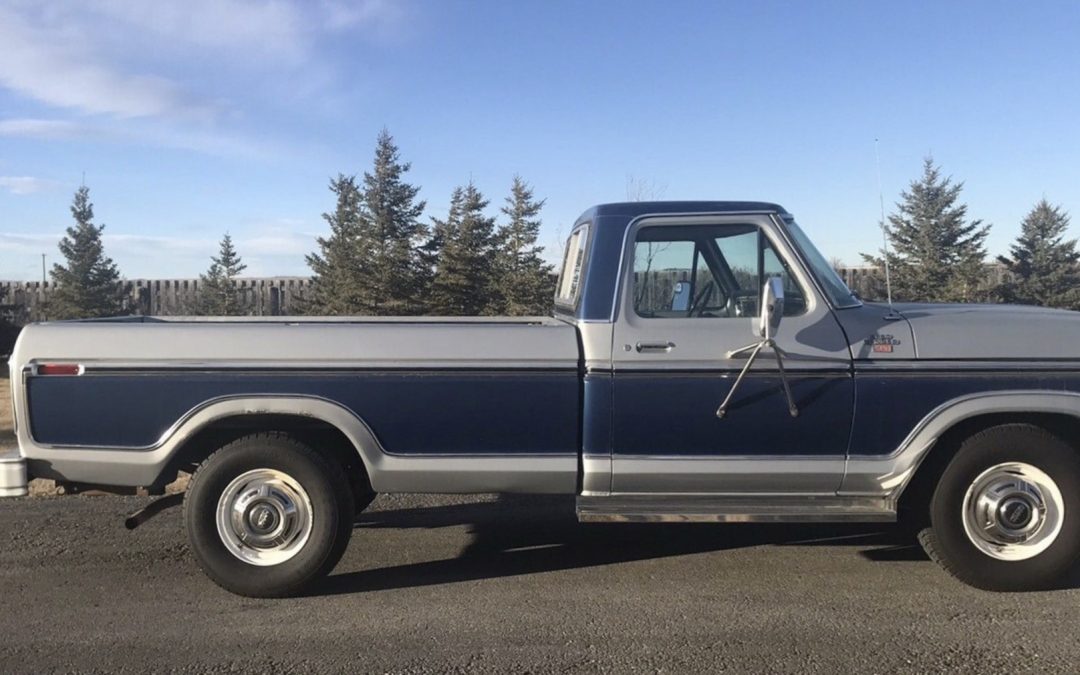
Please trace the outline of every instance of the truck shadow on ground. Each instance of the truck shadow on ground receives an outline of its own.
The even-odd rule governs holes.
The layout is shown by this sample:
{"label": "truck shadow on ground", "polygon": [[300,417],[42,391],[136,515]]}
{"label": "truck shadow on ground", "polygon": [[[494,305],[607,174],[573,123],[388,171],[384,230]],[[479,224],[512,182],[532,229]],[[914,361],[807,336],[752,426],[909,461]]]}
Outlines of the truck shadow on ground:
{"label": "truck shadow on ground", "polygon": [[314,589],[312,595],[328,595],[424,586],[562,570],[766,545],[783,546],[851,546],[866,559],[881,562],[928,560],[910,533],[895,525],[831,524],[585,524],[576,520],[573,497],[504,496],[495,501],[392,510],[377,510],[363,513],[357,519],[354,545],[362,542],[364,529],[428,529],[465,526],[472,540],[456,558],[356,571],[331,576]]}

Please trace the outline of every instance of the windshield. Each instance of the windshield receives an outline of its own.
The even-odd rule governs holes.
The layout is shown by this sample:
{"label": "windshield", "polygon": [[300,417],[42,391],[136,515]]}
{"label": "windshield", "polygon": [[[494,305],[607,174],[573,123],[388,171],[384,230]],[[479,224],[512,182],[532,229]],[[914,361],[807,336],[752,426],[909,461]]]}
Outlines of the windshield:
{"label": "windshield", "polygon": [[797,224],[791,219],[785,218],[784,222],[792,239],[819,282],[835,308],[840,309],[861,306],[860,302]]}

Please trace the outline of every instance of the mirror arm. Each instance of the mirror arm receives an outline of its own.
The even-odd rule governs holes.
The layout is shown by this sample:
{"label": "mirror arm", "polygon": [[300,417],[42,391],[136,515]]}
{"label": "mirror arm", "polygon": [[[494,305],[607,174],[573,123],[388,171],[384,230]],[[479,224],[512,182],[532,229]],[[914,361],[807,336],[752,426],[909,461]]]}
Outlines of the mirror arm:
{"label": "mirror arm", "polygon": [[794,400],[783,363],[784,353],[774,342],[770,344],[776,359],[781,381],[785,394],[788,405],[789,413],[792,418],[798,417],[799,412]]}
{"label": "mirror arm", "polygon": [[735,353],[743,353],[750,349],[749,358],[739,373],[735,381],[716,411],[716,417],[722,419],[726,416],[727,409],[736,391],[756,359],[761,350],[766,346],[766,341],[763,340],[755,344],[744,347],[729,353],[728,357],[733,358]]}
{"label": "mirror arm", "polygon": [[725,397],[716,411],[717,418],[724,419],[735,393],[760,353],[766,347],[771,349],[776,359],[782,385],[788,406],[790,417],[797,417],[799,413],[792,394],[783,364],[783,350],[778,347],[772,338],[766,338],[756,343],[745,346],[727,353],[727,358],[738,358],[748,353],[748,359]]}

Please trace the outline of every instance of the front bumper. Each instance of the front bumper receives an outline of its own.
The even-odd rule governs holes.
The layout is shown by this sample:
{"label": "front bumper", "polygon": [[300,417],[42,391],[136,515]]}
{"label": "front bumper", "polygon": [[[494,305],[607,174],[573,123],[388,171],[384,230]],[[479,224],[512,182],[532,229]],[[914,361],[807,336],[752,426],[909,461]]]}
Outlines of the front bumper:
{"label": "front bumper", "polygon": [[25,459],[20,455],[17,447],[0,448],[0,498],[7,497],[19,497],[28,495],[28,479]]}

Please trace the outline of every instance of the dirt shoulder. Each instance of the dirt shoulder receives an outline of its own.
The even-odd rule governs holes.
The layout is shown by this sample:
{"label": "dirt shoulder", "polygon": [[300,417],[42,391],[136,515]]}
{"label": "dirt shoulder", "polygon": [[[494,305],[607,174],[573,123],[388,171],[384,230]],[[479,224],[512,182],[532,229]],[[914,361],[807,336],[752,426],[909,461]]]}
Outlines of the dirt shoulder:
{"label": "dirt shoulder", "polygon": [[0,379],[0,441],[8,441],[14,439],[14,423],[12,411],[11,400],[10,379],[9,381],[6,364],[3,368],[2,379]]}

